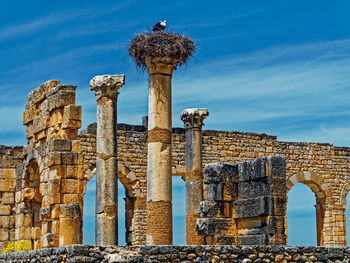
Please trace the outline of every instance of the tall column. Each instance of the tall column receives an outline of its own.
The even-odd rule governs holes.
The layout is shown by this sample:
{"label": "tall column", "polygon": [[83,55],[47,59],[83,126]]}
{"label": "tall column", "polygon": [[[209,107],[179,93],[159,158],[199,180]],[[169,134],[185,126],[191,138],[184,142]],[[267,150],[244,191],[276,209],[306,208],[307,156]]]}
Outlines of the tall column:
{"label": "tall column", "polygon": [[185,109],[181,115],[181,119],[184,123],[185,133],[185,145],[186,157],[185,161],[186,165],[186,173],[185,177],[186,185],[186,239],[187,245],[197,245],[204,244],[204,237],[196,234],[195,228],[196,220],[198,217],[199,206],[201,201],[203,201],[203,184],[202,161],[202,131],[203,121],[209,114],[207,109],[200,109],[197,108],[193,109]]}
{"label": "tall column", "polygon": [[90,82],[91,90],[95,91],[97,103],[97,127],[96,150],[96,206],[95,229],[95,237],[96,245],[106,246],[118,244],[118,219],[117,215],[118,193],[118,186],[117,147],[117,105],[118,89],[125,84],[125,75],[104,75],[94,77]]}
{"label": "tall column", "polygon": [[171,98],[171,81],[173,70],[176,69],[177,60],[166,58],[158,58],[148,57],[146,61],[149,77],[149,102],[148,125],[148,152],[147,175],[147,186],[146,243],[149,245],[172,245],[172,169],[171,158],[172,151],[171,142],[172,129]]}

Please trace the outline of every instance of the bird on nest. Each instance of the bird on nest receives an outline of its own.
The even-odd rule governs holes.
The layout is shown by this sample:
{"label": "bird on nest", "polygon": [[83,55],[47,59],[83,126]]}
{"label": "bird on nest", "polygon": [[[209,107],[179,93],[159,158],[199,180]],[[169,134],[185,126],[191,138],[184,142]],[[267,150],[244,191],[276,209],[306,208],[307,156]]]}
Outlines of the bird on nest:
{"label": "bird on nest", "polygon": [[155,24],[152,30],[154,32],[160,31],[164,31],[165,30],[167,25],[167,21],[165,20],[163,21],[161,21]]}

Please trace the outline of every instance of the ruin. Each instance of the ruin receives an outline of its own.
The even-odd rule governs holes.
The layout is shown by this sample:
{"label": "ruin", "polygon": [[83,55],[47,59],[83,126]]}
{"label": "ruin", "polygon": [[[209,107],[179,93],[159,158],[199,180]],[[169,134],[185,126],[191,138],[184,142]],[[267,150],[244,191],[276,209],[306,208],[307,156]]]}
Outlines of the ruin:
{"label": "ruin", "polygon": [[223,131],[203,130],[204,119],[209,115],[207,109],[184,109],[180,117],[184,124],[184,128],[172,128],[171,109],[171,77],[181,59],[163,56],[146,56],[144,62],[149,75],[149,108],[147,125],[117,124],[117,99],[120,89],[125,83],[125,75],[106,75],[94,77],[90,83],[91,90],[95,92],[97,104],[97,121],[80,132],[82,108],[75,104],[75,86],[61,84],[56,80],[49,80],[29,94],[23,117],[28,142],[26,146],[0,146],[0,252],[10,241],[29,240],[33,249],[56,247],[82,243],[83,205],[86,184],[95,175],[97,179],[96,204],[96,245],[103,246],[118,245],[117,180],[125,186],[126,234],[128,245],[172,245],[172,176],[181,176],[186,184],[186,240],[188,245],[287,245],[287,220],[286,215],[287,193],[298,182],[305,184],[311,188],[316,198],[317,244],[321,246],[346,246],[346,197],[350,189],[350,148],[318,143],[279,142],[276,137],[265,134]]}

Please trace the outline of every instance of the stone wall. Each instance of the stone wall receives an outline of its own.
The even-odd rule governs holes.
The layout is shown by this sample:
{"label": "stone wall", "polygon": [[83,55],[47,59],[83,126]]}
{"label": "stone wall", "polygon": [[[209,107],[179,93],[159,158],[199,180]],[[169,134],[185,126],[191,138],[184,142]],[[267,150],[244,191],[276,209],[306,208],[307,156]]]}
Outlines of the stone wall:
{"label": "stone wall", "polygon": [[0,167],[2,182],[1,187],[2,202],[0,208],[7,215],[1,216],[2,226],[10,226],[9,231],[3,230],[2,240],[29,240],[33,249],[56,246],[82,242],[82,211],[86,180],[83,167],[84,161],[80,148],[80,141],[77,136],[81,123],[81,107],[75,105],[75,86],[67,85],[61,85],[59,81],[51,80],[43,84],[28,95],[28,99],[23,117],[23,122],[26,126],[27,146],[9,149],[1,152],[2,162]]}
{"label": "stone wall", "polygon": [[[318,245],[337,246],[346,246],[345,210],[346,206],[346,196],[350,188],[350,148],[344,147],[338,147],[325,143],[312,143],[282,142],[278,141],[276,136],[272,136],[265,134],[238,132],[203,130],[203,169],[206,164],[216,162],[236,163],[266,156],[283,156],[286,160],[287,192],[298,182],[308,185],[315,194],[316,201],[317,233]],[[134,173],[137,182],[132,190],[138,193],[132,202],[133,210],[133,217],[129,221],[130,243],[135,245],[144,244],[145,239],[144,232],[145,220],[144,216],[146,192],[147,156],[147,132],[143,126],[135,126],[123,124],[118,124],[118,161],[120,166]],[[185,143],[184,130],[180,128],[173,128],[172,139],[172,171],[174,176],[185,176]],[[90,156],[85,158],[85,167],[92,171],[94,167],[90,150],[94,150],[94,142],[86,144],[84,156]],[[84,136],[86,141],[93,140],[95,131],[91,128]]]}
{"label": "stone wall", "polygon": [[15,218],[14,214],[15,202],[16,180],[16,166],[23,162],[23,147],[7,147],[0,144],[0,252],[4,249],[9,241],[15,241]]}
{"label": "stone wall", "polygon": [[206,187],[205,201],[200,202],[199,215],[196,225],[196,230],[198,235],[205,236],[205,244],[236,245],[286,245],[286,240],[284,224],[286,215],[286,181],[285,160],[283,157],[275,156],[274,157],[260,158],[236,164],[220,163],[213,163],[206,165],[204,172],[204,183]]}
{"label": "stone wall", "polygon": [[0,263],[9,263],[20,262],[24,263],[35,262],[53,262],[57,263],[62,262],[76,263],[81,262],[103,262],[107,263],[118,262],[140,263],[145,262],[171,262],[175,263],[180,262],[186,263],[195,262],[211,262],[215,263],[224,262],[240,262],[244,263],[265,262],[350,262],[350,248],[303,247],[260,246],[231,246],[227,245],[213,246],[150,246],[128,247],[101,247],[82,245],[72,245],[72,246],[44,249],[26,252],[4,254],[0,254]]}

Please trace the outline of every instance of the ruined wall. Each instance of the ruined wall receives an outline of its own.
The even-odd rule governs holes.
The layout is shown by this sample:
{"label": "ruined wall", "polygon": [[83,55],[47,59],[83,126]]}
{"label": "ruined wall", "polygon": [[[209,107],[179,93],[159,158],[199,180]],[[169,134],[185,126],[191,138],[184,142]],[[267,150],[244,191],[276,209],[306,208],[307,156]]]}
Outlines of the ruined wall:
{"label": "ruined wall", "polygon": [[18,146],[12,147],[7,147],[0,144],[0,252],[4,249],[9,241],[15,241],[15,218],[14,214],[15,204],[16,178],[16,166],[23,162],[23,153],[22,155],[23,147]]}
{"label": "ruined wall", "polygon": [[350,258],[350,248],[304,247],[259,246],[231,246],[227,245],[213,246],[150,246],[128,247],[102,247],[83,245],[73,245],[64,247],[46,249],[16,253],[0,254],[0,263],[31,262],[106,262],[110,263],[115,262],[143,263],[144,262],[170,262],[174,263],[181,262],[192,263],[199,262],[243,262],[247,263],[256,262],[349,262]]}
{"label": "ruined wall", "polygon": [[278,156],[260,158],[236,164],[220,163],[211,163],[206,166],[204,172],[204,183],[206,187],[205,201],[200,202],[199,215],[196,225],[197,234],[205,237],[205,244],[215,245],[286,245],[285,225],[286,209],[286,181],[285,158]]}
{"label": "ruined wall", "polygon": [[43,84],[28,95],[28,99],[23,117],[23,122],[26,127],[26,136],[28,140],[28,145],[24,147],[23,152],[24,161],[17,166],[15,203],[16,207],[12,212],[15,216],[15,240],[26,240],[31,241],[32,248],[50,247],[82,242],[82,218],[83,196],[85,192],[85,182],[83,164],[83,156],[80,150],[80,142],[77,137],[81,122],[81,107],[75,105],[75,86],[67,85],[61,85],[59,81],[51,80]]}
{"label": "ruined wall", "polygon": [[[220,162],[236,163],[266,156],[274,156],[279,155],[286,158],[287,192],[298,182],[308,185],[315,194],[316,199],[318,244],[330,246],[339,245],[346,246],[346,233],[345,218],[346,196],[350,188],[350,148],[344,147],[336,147],[330,144],[312,143],[280,142],[276,137],[265,134],[203,130],[203,168],[207,163]],[[130,231],[132,244],[144,244],[144,229],[145,219],[144,215],[146,192],[147,146],[147,134],[143,126],[137,126],[118,124],[118,159],[120,167],[125,167],[130,171],[134,172],[138,185],[138,194],[134,208],[132,221]],[[185,176],[185,145],[184,130],[180,128],[174,128],[172,133],[173,153],[172,167],[173,175]],[[84,151],[89,152],[89,157],[85,159],[85,168],[93,171],[94,165],[91,159],[91,152],[87,149],[94,150],[93,143],[87,143]],[[87,141],[95,136],[92,128],[90,132],[84,135]]]}

